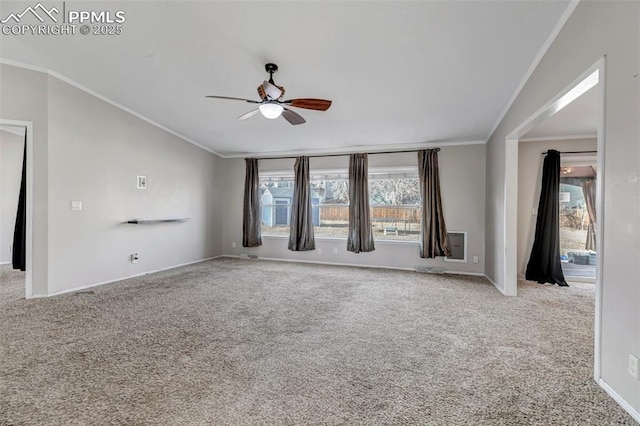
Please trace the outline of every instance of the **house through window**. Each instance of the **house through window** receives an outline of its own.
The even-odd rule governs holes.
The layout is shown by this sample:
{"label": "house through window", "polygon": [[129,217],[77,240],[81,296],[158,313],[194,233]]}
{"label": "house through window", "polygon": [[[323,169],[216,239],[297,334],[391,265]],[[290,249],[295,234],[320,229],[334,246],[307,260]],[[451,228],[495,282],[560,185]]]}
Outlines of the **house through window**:
{"label": "house through window", "polygon": [[[345,171],[322,173],[311,173],[310,180],[311,189],[312,217],[315,237],[334,238],[347,238],[349,217],[348,179]],[[261,200],[262,235],[289,235],[292,197],[293,199],[293,175],[278,174],[271,176],[261,176],[260,182]]]}
{"label": "house through window", "polygon": [[282,176],[260,177],[261,230],[262,235],[289,235],[291,210],[294,186],[293,175],[288,176]]}

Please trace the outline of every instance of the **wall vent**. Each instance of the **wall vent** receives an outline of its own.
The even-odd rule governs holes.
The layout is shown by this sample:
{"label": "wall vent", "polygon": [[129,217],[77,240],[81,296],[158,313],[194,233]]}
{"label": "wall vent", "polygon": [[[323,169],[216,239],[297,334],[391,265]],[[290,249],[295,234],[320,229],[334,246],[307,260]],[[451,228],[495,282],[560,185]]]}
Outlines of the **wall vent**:
{"label": "wall vent", "polygon": [[416,268],[415,266],[417,272],[426,273],[444,274],[444,267],[438,266],[437,266],[416,265]]}
{"label": "wall vent", "polygon": [[239,257],[243,259],[257,260],[258,259],[258,255],[252,254],[240,254],[240,256]]}

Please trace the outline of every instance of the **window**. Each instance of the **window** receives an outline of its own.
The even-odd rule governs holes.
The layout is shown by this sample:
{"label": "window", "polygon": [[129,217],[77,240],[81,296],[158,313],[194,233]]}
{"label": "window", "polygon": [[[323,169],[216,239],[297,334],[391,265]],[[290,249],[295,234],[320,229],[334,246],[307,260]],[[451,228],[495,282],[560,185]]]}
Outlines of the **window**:
{"label": "window", "polygon": [[347,238],[349,225],[349,191],[347,170],[330,173],[315,173],[311,172],[311,180],[313,213],[314,233],[315,237],[336,238]]}
{"label": "window", "polygon": [[420,221],[421,211],[420,190],[418,178],[417,167],[407,167],[409,168],[377,169],[370,169],[369,177],[370,210],[375,240],[393,240],[418,241],[420,233]]}
{"label": "window", "polygon": [[[379,169],[370,168],[369,179],[370,209],[375,240],[419,241],[421,206],[417,167]],[[349,190],[347,170],[318,171],[311,170],[310,178],[312,205],[312,219],[314,226],[314,234],[316,238],[347,238],[349,225]],[[260,175],[262,235],[289,235],[291,208],[294,186],[291,172],[268,172]]]}
{"label": "window", "polygon": [[[312,210],[312,219],[315,237],[338,238],[346,238],[348,231],[349,204],[348,195],[348,178],[345,171],[335,172],[312,172],[310,177]],[[261,175],[260,179],[262,230],[262,235],[289,235],[290,227],[291,206],[293,197],[294,184],[292,175],[283,173]]]}

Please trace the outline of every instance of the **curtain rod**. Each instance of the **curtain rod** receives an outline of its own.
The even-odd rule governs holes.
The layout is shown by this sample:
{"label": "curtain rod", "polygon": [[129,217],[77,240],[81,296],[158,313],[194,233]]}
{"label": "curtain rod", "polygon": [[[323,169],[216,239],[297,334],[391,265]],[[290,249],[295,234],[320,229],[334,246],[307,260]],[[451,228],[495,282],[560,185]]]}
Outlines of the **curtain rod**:
{"label": "curtain rod", "polygon": [[[561,154],[572,154],[591,153],[596,153],[598,152],[594,150],[592,151],[572,151],[558,152]],[[550,151],[546,151],[546,152],[541,153],[541,155],[545,155]]]}
{"label": "curtain rod", "polygon": [[[366,153],[367,155],[384,154],[406,153],[417,152],[421,150],[415,149],[413,150],[389,151],[374,152],[370,153]],[[351,153],[343,153],[341,154],[325,154],[309,155],[305,156],[311,158],[328,157],[347,156]],[[254,157],[258,160],[264,160],[287,159],[295,159],[301,156],[282,156],[280,157]],[[438,153],[440,150],[440,148],[430,148],[435,149]]]}

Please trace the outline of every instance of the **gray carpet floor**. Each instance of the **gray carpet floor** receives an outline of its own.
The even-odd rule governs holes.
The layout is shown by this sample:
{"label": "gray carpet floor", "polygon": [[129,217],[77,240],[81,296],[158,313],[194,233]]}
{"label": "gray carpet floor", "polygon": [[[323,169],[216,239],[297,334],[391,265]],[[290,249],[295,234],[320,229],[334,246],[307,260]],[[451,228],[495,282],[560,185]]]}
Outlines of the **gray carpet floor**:
{"label": "gray carpet floor", "polygon": [[573,285],[567,289],[522,282],[519,298],[505,298],[483,278],[421,274],[411,272],[231,259],[219,259],[99,287],[92,291],[24,301],[21,276],[2,268],[0,298],[0,425],[46,425],[159,424],[163,425],[304,424],[538,425],[632,425],[637,424],[592,380],[594,295],[591,285]]}
{"label": "gray carpet floor", "polygon": [[17,300],[25,297],[25,273],[18,270],[13,270],[11,265],[0,265],[0,307],[4,308],[5,303]]}

